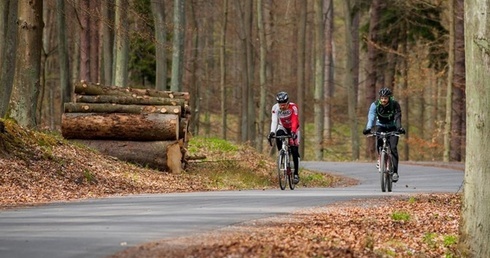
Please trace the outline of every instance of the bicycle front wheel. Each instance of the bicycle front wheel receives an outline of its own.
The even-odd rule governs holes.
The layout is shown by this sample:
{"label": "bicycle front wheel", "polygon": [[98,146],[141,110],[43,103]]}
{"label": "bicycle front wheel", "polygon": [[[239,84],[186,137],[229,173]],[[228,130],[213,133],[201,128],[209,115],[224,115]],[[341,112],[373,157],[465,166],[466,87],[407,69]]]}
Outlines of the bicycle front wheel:
{"label": "bicycle front wheel", "polygon": [[281,152],[278,156],[277,165],[278,170],[278,175],[279,185],[281,190],[285,190],[287,182],[286,160],[286,156],[285,154]]}
{"label": "bicycle front wheel", "polygon": [[293,190],[294,190],[296,185],[294,182],[293,173],[294,175],[294,164],[293,160],[292,155],[293,154],[289,153],[289,156],[287,164],[288,164],[287,169],[287,177],[290,189]]}
{"label": "bicycle front wheel", "polygon": [[393,185],[392,177],[394,169],[393,168],[392,156],[391,155],[387,155],[387,162],[386,169],[387,167],[386,180],[386,187],[388,192],[392,192],[392,183]]}

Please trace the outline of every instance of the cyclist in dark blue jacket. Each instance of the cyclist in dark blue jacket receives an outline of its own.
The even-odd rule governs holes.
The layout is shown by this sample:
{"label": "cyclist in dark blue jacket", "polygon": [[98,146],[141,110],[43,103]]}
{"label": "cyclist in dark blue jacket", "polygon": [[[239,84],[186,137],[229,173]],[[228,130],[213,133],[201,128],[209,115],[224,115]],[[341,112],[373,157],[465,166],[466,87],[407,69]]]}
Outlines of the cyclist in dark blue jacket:
{"label": "cyclist in dark blue jacket", "polygon": [[[401,108],[399,103],[393,99],[392,92],[387,88],[382,88],[379,92],[379,99],[373,102],[369,108],[367,125],[363,131],[364,135],[370,134],[373,126],[375,125],[378,132],[389,132],[396,131],[401,134],[405,134],[405,130],[401,126]],[[391,136],[389,140],[393,159],[394,172],[393,177],[393,182],[397,182],[399,178],[398,171],[398,165],[399,157],[397,149],[398,137]],[[378,146],[382,146],[382,141],[379,137],[377,140],[377,146],[376,148],[379,152]],[[379,167],[379,157],[377,166]]]}

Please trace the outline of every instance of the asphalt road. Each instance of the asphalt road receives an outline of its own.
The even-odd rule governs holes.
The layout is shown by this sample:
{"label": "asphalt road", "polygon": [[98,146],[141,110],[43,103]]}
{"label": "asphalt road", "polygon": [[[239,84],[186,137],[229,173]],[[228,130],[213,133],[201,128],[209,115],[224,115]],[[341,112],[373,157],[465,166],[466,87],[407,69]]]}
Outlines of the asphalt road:
{"label": "asphalt road", "polygon": [[250,220],[285,214],[300,209],[326,205],[336,202],[364,198],[436,192],[456,192],[462,190],[463,173],[461,164],[454,168],[444,168],[406,164],[400,164],[400,181],[394,185],[393,193],[382,193],[379,184],[379,176],[372,163],[306,162],[302,162],[302,166],[312,170],[332,172],[359,179],[361,184],[352,187],[338,188],[305,188],[297,187],[295,191],[267,190],[204,192],[174,194],[142,195],[88,200],[65,203],[57,203],[36,207],[0,211],[0,257],[50,257],[105,257],[129,247],[151,241],[203,232]]}

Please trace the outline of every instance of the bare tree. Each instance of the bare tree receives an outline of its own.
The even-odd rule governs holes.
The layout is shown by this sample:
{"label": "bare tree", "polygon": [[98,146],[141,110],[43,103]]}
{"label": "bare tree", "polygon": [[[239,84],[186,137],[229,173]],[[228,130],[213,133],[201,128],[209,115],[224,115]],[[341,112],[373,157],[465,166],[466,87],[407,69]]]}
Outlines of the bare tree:
{"label": "bare tree", "polygon": [[6,114],[8,109],[13,86],[16,63],[17,32],[17,27],[15,26],[17,18],[18,1],[12,1],[2,1],[2,7],[8,9],[2,11],[2,14],[7,15],[1,20],[6,20],[0,28],[3,32],[1,40],[2,42],[2,46],[0,51],[2,51],[1,59],[0,82],[0,116],[2,117]]}
{"label": "bare tree", "polygon": [[228,0],[223,0],[222,9],[222,15],[223,13],[222,22],[221,32],[220,39],[220,80],[221,104],[221,112],[222,120],[221,118],[222,135],[223,139],[227,139],[227,104],[226,106],[227,101],[226,73],[227,69],[226,68],[226,37],[228,13]]}
{"label": "bare tree", "polygon": [[122,87],[126,87],[128,83],[128,74],[129,52],[128,10],[129,3],[128,0],[116,0],[115,13],[115,28],[116,32],[115,47],[114,54],[115,52],[114,63],[114,67],[113,65],[114,73],[113,78],[114,82],[111,84]]}
{"label": "bare tree", "polygon": [[488,85],[490,78],[490,60],[488,56],[490,52],[490,19],[486,13],[481,11],[490,9],[490,2],[483,0],[466,0],[464,4],[465,13],[464,17],[466,61],[467,66],[466,73],[467,86],[466,91],[466,118],[467,126],[465,175],[461,230],[461,243],[467,249],[463,251],[464,257],[490,257],[490,246],[487,241],[490,234],[490,207],[488,203],[490,196],[488,185],[490,181],[490,160],[488,156],[490,149],[490,92]]}
{"label": "bare tree", "polygon": [[90,56],[90,47],[91,49],[90,40],[90,0],[80,0],[79,5],[80,3],[80,23],[81,27],[80,40],[80,79],[82,80],[91,81]]}
{"label": "bare tree", "polygon": [[265,117],[266,101],[266,67],[267,47],[265,31],[263,9],[263,0],[257,0],[257,22],[259,41],[259,79],[260,91],[259,102],[258,135],[255,148],[262,152],[263,148],[264,126]]}
{"label": "bare tree", "polygon": [[306,87],[305,83],[306,47],[306,32],[307,10],[307,1],[299,1],[299,18],[297,40],[297,68],[296,73],[297,81],[296,86],[298,91],[297,102],[299,109],[299,115],[301,130],[301,137],[304,144],[301,144],[299,150],[300,154],[304,159],[305,148],[305,144],[306,130],[302,128],[304,128],[306,124],[304,105],[305,101]]}
{"label": "bare tree", "polygon": [[102,37],[102,67],[103,65],[102,71],[103,75],[101,78],[101,82],[106,85],[109,85],[113,83],[113,66],[114,32],[114,0],[106,0],[101,2],[101,11],[102,21],[101,25]]}
{"label": "bare tree", "polygon": [[[236,0],[235,4],[237,12],[238,20],[240,47],[240,62],[242,70],[241,75],[240,73],[242,83],[241,88],[241,112],[240,116],[241,122],[241,141],[244,142],[253,139],[251,133],[251,127],[255,127],[254,116],[255,118],[255,112],[253,104],[253,94],[251,97],[252,89],[252,84],[253,72],[251,71],[253,68],[252,61],[251,31],[252,15],[251,10],[252,4],[252,0],[245,0],[243,8],[241,2]],[[252,115],[250,115],[250,110],[254,111]],[[252,107],[250,104],[252,100]]]}
{"label": "bare tree", "polygon": [[66,24],[65,15],[66,17],[65,9],[64,0],[57,0],[56,3],[57,14],[58,40],[58,53],[60,73],[60,88],[62,100],[60,109],[63,110],[63,104],[71,101],[72,92],[73,88],[70,80],[69,73],[69,65],[68,46],[66,32]]}
{"label": "bare tree", "polygon": [[40,68],[41,60],[42,38],[43,23],[42,19],[43,9],[43,0],[20,0],[18,4],[18,46],[16,56],[17,63],[16,64],[12,95],[10,101],[9,116],[16,120],[22,126],[33,128],[37,126],[36,115],[38,98],[40,89]]}
{"label": "bare tree", "polygon": [[316,160],[323,160],[324,140],[323,134],[324,126],[324,71],[325,59],[324,36],[323,4],[323,0],[314,0],[314,15],[315,53],[315,79],[314,102],[314,117],[316,140],[318,145],[315,149]]}
{"label": "bare tree", "polygon": [[446,111],[444,131],[444,142],[443,161],[448,162],[449,160],[450,149],[452,116],[453,86],[454,81],[453,80],[454,75],[453,71],[454,63],[454,40],[455,36],[454,33],[455,19],[454,6],[455,0],[448,1],[449,17],[449,32],[448,61],[447,80],[446,103]]}
{"label": "bare tree", "polygon": [[155,28],[155,36],[156,40],[155,44],[156,52],[156,81],[155,85],[157,90],[167,90],[167,55],[166,51],[167,37],[167,31],[165,21],[165,0],[156,0],[151,2],[151,8],[154,20]]}
{"label": "bare tree", "polygon": [[[377,68],[380,55],[379,51],[375,45],[378,39],[380,18],[380,13],[383,7],[384,0],[372,0],[370,8],[370,17],[368,38],[366,39],[367,43],[367,56],[368,58],[366,66],[366,71],[367,75],[366,79],[365,86],[366,101],[364,106],[368,108],[372,101],[376,100],[376,85],[378,76],[377,75]],[[374,139],[371,137],[366,139],[366,157],[373,159],[376,152]]]}
{"label": "bare tree", "polygon": [[465,122],[466,111],[465,106],[465,67],[464,34],[464,0],[455,0],[454,13],[454,58],[453,95],[452,110],[454,111],[451,125],[451,147],[450,160],[455,161],[460,161],[464,159],[466,149],[465,140],[466,131]]}
{"label": "bare tree", "polygon": [[89,6],[90,14],[89,25],[90,51],[89,55],[90,73],[90,81],[96,82],[100,82],[99,57],[99,52],[100,30],[100,21],[101,23],[100,7],[101,5],[100,0],[90,0]]}
{"label": "bare tree", "polygon": [[325,3],[325,64],[325,119],[325,137],[328,141],[332,139],[332,104],[334,89],[334,64],[333,51],[334,29],[334,7],[333,0],[326,0]]}
{"label": "bare tree", "polygon": [[348,109],[349,122],[351,130],[351,142],[352,159],[355,160],[359,159],[359,139],[357,115],[357,94],[358,72],[358,68],[357,64],[359,63],[358,48],[358,30],[358,18],[359,14],[353,7],[357,8],[355,1],[351,2],[351,0],[344,0],[345,39],[347,56],[345,77],[344,81],[347,89]]}
{"label": "bare tree", "polygon": [[183,69],[184,49],[185,27],[185,0],[174,0],[174,11],[173,22],[174,30],[173,39],[172,62],[172,66],[171,85],[170,89],[173,91],[182,91],[182,81]]}

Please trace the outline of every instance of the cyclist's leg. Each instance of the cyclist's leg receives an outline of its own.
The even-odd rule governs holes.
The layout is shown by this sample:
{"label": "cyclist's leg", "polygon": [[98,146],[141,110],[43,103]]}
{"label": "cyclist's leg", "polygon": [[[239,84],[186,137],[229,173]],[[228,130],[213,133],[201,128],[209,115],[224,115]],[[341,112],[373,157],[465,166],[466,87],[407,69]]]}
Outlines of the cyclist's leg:
{"label": "cyclist's leg", "polygon": [[[276,136],[280,136],[287,135],[287,132],[282,129],[278,129],[276,132]],[[280,139],[276,139],[276,145],[279,152],[282,148],[282,140]]]}
{"label": "cyclist's leg", "polygon": [[299,159],[299,147],[297,146],[291,146],[291,152],[293,157],[294,169],[294,174],[298,175]]}
{"label": "cyclist's leg", "polygon": [[[299,147],[301,136],[299,128],[296,133],[297,137],[296,140],[292,141],[291,144],[291,153],[293,157],[294,168],[294,174],[297,175],[298,175],[299,165]],[[289,134],[290,133],[290,129],[288,129]]]}
{"label": "cyclist's leg", "polygon": [[390,147],[392,155],[393,161],[392,159],[393,165],[394,173],[398,173],[398,167],[399,155],[397,149],[397,145],[399,140],[398,137],[394,136],[390,137]]}

